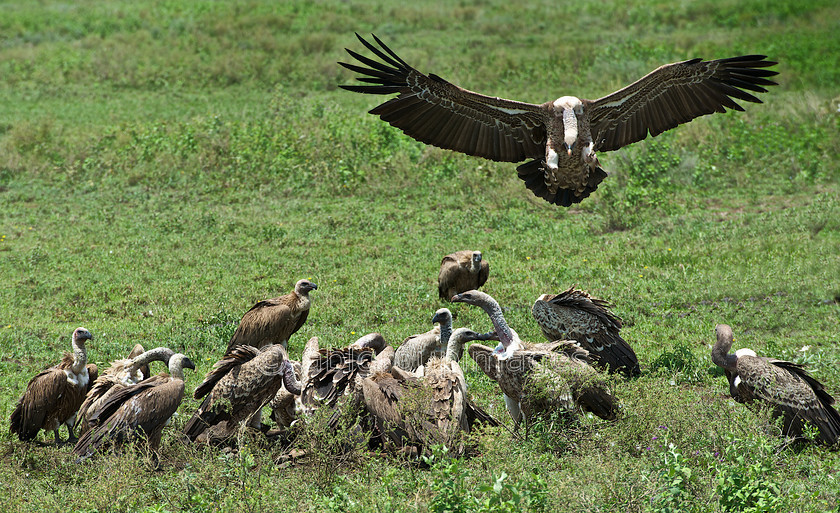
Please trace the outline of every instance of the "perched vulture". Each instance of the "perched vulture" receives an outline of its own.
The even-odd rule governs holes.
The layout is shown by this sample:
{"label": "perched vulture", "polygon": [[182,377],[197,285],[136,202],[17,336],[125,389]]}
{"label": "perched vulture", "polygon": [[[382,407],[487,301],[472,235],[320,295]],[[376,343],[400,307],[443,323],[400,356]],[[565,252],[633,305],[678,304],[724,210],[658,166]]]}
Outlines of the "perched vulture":
{"label": "perched vulture", "polygon": [[591,365],[589,353],[572,341],[560,341],[544,344],[525,344],[507,323],[497,302],[487,294],[477,291],[470,291],[454,296],[452,302],[462,302],[481,307],[490,317],[500,341],[499,347],[492,348],[478,344],[470,345],[469,354],[486,375],[498,383],[503,393],[506,405],[514,421],[518,424],[522,419],[522,413],[528,419],[539,413],[558,410],[572,413],[578,408],[608,420],[615,418],[617,409],[616,401],[598,373]]}
{"label": "perched vulture", "polygon": [[287,348],[289,338],[302,327],[306,320],[310,309],[309,291],[317,289],[317,285],[307,280],[303,279],[297,282],[293,291],[283,296],[258,302],[249,311],[245,313],[229,343],[226,353],[231,352],[237,345],[246,345],[258,348],[271,344],[281,344]]}
{"label": "perched vulture", "polygon": [[586,292],[572,287],[557,295],[543,294],[535,302],[532,308],[532,313],[548,341],[562,340],[574,340],[592,355],[596,356],[595,365],[611,372],[619,371],[629,376],[640,374],[638,359],[634,351],[619,334],[623,322],[609,310],[612,305],[606,301],[591,296]]}
{"label": "perched vulture", "polygon": [[460,434],[470,432],[477,421],[490,425],[498,425],[497,421],[470,400],[467,394],[467,384],[458,361],[459,355],[463,353],[463,344],[469,340],[475,340],[481,336],[465,328],[460,328],[452,334],[446,356],[431,358],[427,364],[418,369],[417,375],[407,375],[397,367],[390,367],[386,364],[377,368],[369,377],[361,380],[366,412],[373,420],[374,435],[378,435],[384,445],[419,453],[423,453],[434,444],[442,444],[463,451],[458,442]]}
{"label": "perched vulture", "polygon": [[117,446],[134,441],[145,440],[157,463],[159,459],[157,452],[161,440],[163,428],[167,425],[181,403],[185,391],[184,368],[195,370],[193,362],[182,353],[175,353],[169,360],[169,374],[163,373],[148,378],[132,386],[125,387],[111,395],[108,399],[89,419],[92,425],[97,425],[80,437],[73,451],[78,457],[77,462],[84,460],[108,446]]}
{"label": "perched vulture", "polygon": [[425,75],[406,63],[374,35],[379,48],[357,35],[358,40],[380,60],[369,58],[347,49],[349,54],[367,67],[340,62],[341,66],[361,75],[357,80],[371,85],[342,85],[343,89],[367,94],[398,95],[369,111],[416,140],[442,148],[501,162],[518,162],[531,159],[517,168],[519,176],[534,194],[554,204],[568,206],[589,196],[607,175],[600,165],[595,152],[613,150],[661,133],[700,116],[729,109],[744,110],[734,99],[757,103],[762,102],[747,91],[766,92],[764,86],[777,85],[766,77],[777,75],[776,71],[761,69],[777,64],[760,55],[748,55],[708,61],[697,58],[662,66],[626,87],[595,100],[566,96],[538,105],[483,95],[463,89],[434,74]]}
{"label": "perched vulture", "polygon": [[102,406],[112,394],[124,387],[132,385],[150,377],[149,363],[156,360],[161,361],[168,365],[169,358],[175,353],[170,348],[160,347],[144,352],[141,345],[137,344],[130,354],[128,358],[114,361],[93,383],[79,410],[75,424],[81,434],[85,433],[90,427],[89,419],[93,416],[94,412]]}
{"label": "perched vulture", "polygon": [[774,416],[783,418],[784,437],[800,438],[806,422],[818,430],[820,442],[832,447],[840,438],[840,414],[833,408],[834,400],[824,389],[823,385],[807,373],[801,365],[778,359],[757,356],[752,350],[743,348],[729,355],[733,340],[733,333],[730,326],[721,324],[715,327],[717,340],[712,349],[712,361],[724,370],[729,381],[731,395],[737,402],[748,403],[762,401],[772,407]]}
{"label": "perched vulture", "polygon": [[60,425],[66,425],[69,433],[68,442],[77,440],[73,430],[76,414],[93,382],[97,379],[98,370],[95,364],[87,364],[86,341],[93,339],[91,332],[80,326],[72,334],[72,354],[65,354],[63,360],[58,364],[41,372],[31,379],[24,394],[19,400],[10,418],[10,431],[23,441],[34,440],[41,429],[53,432],[55,445],[63,443],[59,434]]}
{"label": "perched vulture", "polygon": [[263,407],[273,399],[282,385],[292,394],[301,394],[300,384],[294,373],[294,368],[281,344],[273,344],[257,349],[251,346],[237,346],[215,365],[193,394],[196,399],[205,398],[201,405],[185,426],[184,432],[191,441],[210,444],[227,443],[236,438],[238,432],[254,419],[259,426],[259,416]]}
{"label": "perched vulture", "polygon": [[442,260],[438,280],[439,297],[449,302],[455,294],[479,288],[487,281],[489,273],[489,262],[483,259],[480,251],[463,250],[445,256]]}

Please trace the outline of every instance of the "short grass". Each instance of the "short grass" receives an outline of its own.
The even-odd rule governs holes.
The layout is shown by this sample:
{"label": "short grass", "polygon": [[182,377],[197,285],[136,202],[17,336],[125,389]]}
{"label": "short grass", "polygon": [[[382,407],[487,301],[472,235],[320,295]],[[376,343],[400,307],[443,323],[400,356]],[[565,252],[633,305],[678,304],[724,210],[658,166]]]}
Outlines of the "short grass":
{"label": "short grass", "polygon": [[[0,489],[8,511],[217,511],[222,510],[513,511],[831,511],[840,500],[840,457],[820,447],[782,448],[769,419],[727,399],[725,381],[708,359],[716,322],[734,326],[737,346],[806,363],[832,394],[840,394],[840,134],[838,108],[840,9],[834,1],[596,2],[427,2],[170,2],[0,3],[0,388]],[[69,347],[69,333],[80,324],[93,331],[90,358],[103,366],[135,344],[170,346],[199,362],[187,379],[190,392],[221,354],[241,314],[258,300],[284,293],[302,276],[319,283],[308,322],[291,342],[293,356],[316,334],[324,345],[343,346],[364,332],[381,331],[392,344],[427,328],[438,307],[435,279],[441,255],[463,248],[481,249],[493,266],[486,290],[502,302],[510,322],[525,339],[541,339],[528,310],[536,295],[576,285],[612,302],[643,365],[641,378],[613,384],[624,411],[614,424],[586,418],[577,426],[537,425],[528,441],[511,433],[499,392],[469,361],[465,362],[473,396],[508,425],[481,435],[473,458],[451,461],[440,453],[429,470],[395,458],[361,451],[337,460],[326,450],[305,463],[280,469],[271,460],[281,449],[249,446],[236,457],[183,445],[175,433],[198,405],[188,397],[163,443],[164,469],[154,472],[141,452],[74,465],[68,449],[20,443],[8,434],[7,420],[27,381]],[[744,112],[705,118],[600,159],[611,175],[593,196],[572,209],[555,208],[535,198],[521,185],[511,164],[497,164],[423,146],[365,112],[380,99],[338,90],[353,77],[334,62],[348,59],[342,48],[361,49],[352,32],[375,32],[410,62],[475,91],[539,103],[567,93],[596,99],[668,61],[764,52],[779,61],[779,85]],[[490,328],[482,312],[455,304],[456,326]],[[329,447],[323,433],[313,433],[310,447]]]}

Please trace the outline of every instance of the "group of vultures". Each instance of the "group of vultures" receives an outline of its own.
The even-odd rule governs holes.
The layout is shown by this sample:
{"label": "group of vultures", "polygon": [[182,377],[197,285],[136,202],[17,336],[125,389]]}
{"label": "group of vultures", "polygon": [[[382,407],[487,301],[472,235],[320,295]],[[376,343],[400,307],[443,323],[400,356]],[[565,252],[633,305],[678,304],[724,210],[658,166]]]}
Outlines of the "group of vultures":
{"label": "group of vultures", "polygon": [[[622,413],[610,386],[609,372],[631,379],[641,372],[634,350],[620,335],[621,320],[610,311],[610,304],[573,287],[558,294],[542,294],[531,310],[547,342],[524,342],[505,319],[498,301],[478,289],[488,280],[489,264],[479,251],[459,251],[443,258],[438,279],[440,299],[481,307],[494,327],[486,334],[454,326],[451,312],[444,307],[433,314],[431,331],[408,337],[395,347],[377,333],[367,334],[346,348],[320,348],[317,336],[308,341],[298,361],[287,355],[288,339],[305,324],[310,308],[309,294],[318,287],[306,279],[298,281],[290,294],[256,303],[242,318],[226,350],[193,394],[202,403],[185,425],[183,435],[193,443],[234,447],[245,433],[258,433],[270,440],[291,440],[302,423],[323,422],[327,429],[347,428],[371,445],[417,457],[438,443],[457,449],[476,426],[500,423],[474,401],[460,364],[465,348],[471,359],[499,388],[516,427],[549,414],[573,418],[585,411],[610,422]],[[568,95],[539,105],[482,95],[459,87],[434,74],[421,74],[373,35],[376,45],[359,36],[359,40],[376,58],[347,50],[362,65],[340,62],[364,84],[340,86],[354,92],[395,96],[369,111],[422,143],[496,161],[519,162],[518,175],[534,194],[553,204],[569,206],[589,196],[606,176],[595,152],[613,151],[706,114],[743,109],[736,100],[761,103],[751,92],[764,93],[776,73],[762,54],[706,61],[694,59],[661,66],[632,84],[593,101]],[[166,425],[179,407],[185,392],[185,369],[196,368],[189,357],[161,346],[147,351],[139,346],[99,374],[95,365],[87,363],[86,345],[94,336],[81,326],[72,333],[72,355],[32,378],[11,416],[11,430],[22,440],[34,440],[40,430],[53,431],[57,445],[60,427],[66,424],[78,461],[132,442],[147,443],[155,457]],[[818,442],[833,447],[840,436],[840,418],[823,386],[796,363],[763,357],[746,348],[732,353],[733,329],[718,324],[711,360],[724,370],[734,400],[769,407],[781,422],[785,437],[799,438],[816,428]],[[165,362],[169,372],[150,375],[150,362]],[[263,423],[263,409],[270,409],[271,425]]]}
{"label": "group of vultures", "polygon": [[[501,305],[489,295],[478,290],[489,277],[489,264],[479,251],[459,251],[443,258],[438,279],[440,299],[477,306],[486,313],[494,329],[482,334],[465,327],[454,328],[451,310],[441,307],[432,318],[433,329],[407,338],[397,347],[388,344],[380,333],[369,333],[345,348],[320,348],[318,337],[311,337],[297,362],[287,355],[288,340],[305,322],[310,310],[310,293],[318,287],[308,280],[299,280],[290,294],[258,302],[241,318],[224,354],[194,391],[194,398],[204,400],[183,428],[183,435],[193,443],[235,448],[246,434],[287,443],[309,422],[321,422],[327,430],[350,429],[356,440],[409,457],[425,456],[435,444],[444,444],[457,454],[464,450],[465,435],[481,424],[495,427],[500,422],[474,402],[460,364],[465,348],[478,367],[498,385],[515,426],[553,415],[573,420],[584,411],[609,421],[620,415],[619,402],[610,390],[607,373],[619,373],[630,380],[641,372],[634,349],[620,336],[621,320],[610,311],[610,304],[573,287],[558,294],[543,294],[534,302],[531,313],[548,342],[524,342],[505,319]],[[72,351],[58,364],[36,375],[28,384],[11,417],[11,431],[22,440],[35,440],[40,430],[53,431],[56,445],[62,443],[58,429],[65,424],[78,461],[132,442],[147,443],[156,463],[162,435],[185,394],[185,369],[196,369],[191,359],[164,346],[145,351],[138,343],[126,358],[114,361],[101,373],[87,361],[87,344],[94,336],[81,326],[72,333]],[[725,371],[732,397],[739,402],[769,405],[781,420],[785,437],[802,438],[807,426],[817,429],[819,442],[832,447],[840,436],[840,416],[833,407],[833,398],[797,363],[758,356],[747,348],[730,353],[733,337],[731,327],[718,324],[711,359]],[[151,376],[149,364],[157,360],[167,365],[169,371]],[[263,423],[263,409],[270,409],[271,424]],[[493,347],[479,343],[490,340],[497,342]]]}

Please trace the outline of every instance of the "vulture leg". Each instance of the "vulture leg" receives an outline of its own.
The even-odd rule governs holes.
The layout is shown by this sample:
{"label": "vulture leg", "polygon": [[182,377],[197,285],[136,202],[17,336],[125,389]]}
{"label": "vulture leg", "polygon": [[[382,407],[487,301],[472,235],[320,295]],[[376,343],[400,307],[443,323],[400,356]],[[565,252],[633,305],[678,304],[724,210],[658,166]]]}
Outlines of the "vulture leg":
{"label": "vulture leg", "polygon": [[518,427],[521,419],[521,414],[520,401],[516,399],[505,394],[503,394],[505,404],[513,419],[516,427]]}

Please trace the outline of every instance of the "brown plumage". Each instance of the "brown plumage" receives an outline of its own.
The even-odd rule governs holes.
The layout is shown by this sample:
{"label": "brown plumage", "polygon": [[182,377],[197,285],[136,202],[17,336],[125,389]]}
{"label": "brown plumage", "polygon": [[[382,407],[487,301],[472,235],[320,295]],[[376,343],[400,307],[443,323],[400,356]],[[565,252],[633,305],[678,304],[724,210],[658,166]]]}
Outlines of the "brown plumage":
{"label": "brown plumage", "polygon": [[300,384],[294,374],[294,370],[282,345],[274,344],[259,349],[249,346],[237,346],[215,365],[194,393],[196,399],[206,396],[202,404],[185,426],[184,432],[190,440],[202,443],[226,444],[236,437],[240,429],[246,426],[276,394],[282,385],[293,394],[300,394]]}
{"label": "brown plumage", "polygon": [[60,425],[66,425],[69,433],[68,441],[76,440],[73,428],[76,414],[93,382],[97,379],[97,367],[93,364],[87,364],[86,341],[94,339],[87,329],[79,327],[72,334],[73,354],[65,354],[62,362],[41,372],[31,379],[10,418],[10,431],[23,441],[34,440],[41,429],[53,432],[56,445],[62,443],[59,433]]}
{"label": "brown plumage", "polygon": [[370,85],[345,85],[340,87],[355,92],[396,96],[369,111],[418,141],[494,161],[515,162],[531,159],[517,168],[519,176],[533,193],[551,203],[566,206],[579,202],[593,192],[607,175],[600,165],[595,152],[614,150],[668,130],[702,115],[743,109],[734,99],[757,103],[762,101],[746,91],[766,92],[765,86],[776,85],[767,78],[778,72],[762,69],[776,64],[759,55],[749,55],[709,61],[694,59],[661,66],[630,85],[596,100],[589,100],[566,96],[538,105],[488,96],[463,89],[433,74],[425,75],[407,64],[374,35],[378,48],[357,35],[358,40],[380,60],[368,58],[348,49],[349,54],[367,67],[340,62],[341,66],[361,75],[357,80]]}
{"label": "brown plumage", "polygon": [[603,379],[591,365],[588,352],[571,341],[558,341],[547,344],[536,344],[532,347],[526,344],[524,349],[515,351],[505,359],[491,347],[475,344],[468,347],[469,354],[486,375],[498,383],[504,395],[506,405],[513,419],[517,424],[524,419],[528,421],[536,416],[556,412],[574,415],[578,409],[591,412],[602,419],[613,420],[617,413],[617,403]]}
{"label": "brown plumage", "polygon": [[415,375],[407,375],[397,366],[389,367],[388,363],[377,358],[376,369],[369,377],[362,380],[362,388],[366,412],[372,419],[374,435],[385,446],[402,450],[407,448],[418,454],[425,453],[433,444],[443,444],[457,452],[463,452],[464,448],[460,434],[470,432],[477,422],[498,426],[497,421],[468,398],[466,381],[458,361],[464,342],[475,339],[481,336],[465,328],[460,328],[452,334],[446,357],[432,357]]}
{"label": "brown plumage", "polygon": [[[462,302],[482,308],[491,320],[501,343],[495,348],[474,344],[469,347],[470,355],[488,376],[498,382],[503,392],[506,405],[514,421],[519,423],[523,408],[527,418],[534,412],[556,409],[571,411],[574,405],[606,419],[615,418],[617,406],[611,393],[591,366],[589,353],[571,341],[561,341],[545,344],[525,344],[508,324],[497,301],[487,294],[474,289],[453,297],[453,302]],[[528,386],[529,380],[536,385]],[[539,396],[539,401],[533,398]]]}
{"label": "brown plumage", "polygon": [[774,416],[783,418],[783,435],[795,438],[801,438],[804,426],[807,422],[818,430],[820,442],[831,447],[840,440],[840,414],[833,408],[834,398],[825,391],[823,385],[805,371],[803,366],[787,361],[757,356],[751,349],[740,349],[734,354],[729,354],[733,340],[733,333],[730,326],[722,324],[716,326],[716,342],[712,350],[712,361],[725,370],[733,398],[742,403],[762,402],[772,407]]}
{"label": "brown plumage", "polygon": [[380,334],[376,333],[363,337],[353,344],[345,348],[335,349],[320,349],[316,355],[303,362],[305,382],[301,396],[301,401],[309,409],[314,409],[322,406],[335,407],[338,401],[344,397],[358,391],[360,380],[369,374],[369,368],[377,354],[385,348],[385,340]]}
{"label": "brown plumage", "polygon": [[168,360],[175,352],[165,347],[159,347],[149,351],[144,351],[141,345],[137,344],[130,353],[128,358],[114,361],[93,383],[85,397],[77,415],[75,425],[81,435],[91,427],[89,420],[93,415],[107,400],[109,396],[120,389],[140,382],[150,376],[149,363],[156,360],[161,361],[168,365]]}
{"label": "brown plumage", "polygon": [[586,292],[572,287],[556,295],[543,294],[535,302],[532,308],[532,314],[548,341],[561,340],[573,340],[595,357],[594,365],[612,372],[621,372],[627,375],[638,375],[640,371],[638,360],[634,351],[619,334],[623,322],[610,311],[611,305],[606,301],[591,296]]}
{"label": "brown plumage", "polygon": [[489,262],[482,255],[480,251],[463,250],[444,256],[441,262],[438,281],[439,298],[449,302],[454,295],[473,289],[478,289],[487,281],[489,274]]}
{"label": "brown plumage", "polygon": [[229,343],[226,353],[239,345],[246,345],[259,348],[269,344],[281,344],[287,348],[289,338],[302,327],[308,316],[310,305],[309,291],[317,289],[317,285],[305,279],[297,282],[293,291],[286,295],[258,302],[249,311],[245,313]]}
{"label": "brown plumage", "polygon": [[394,364],[407,372],[414,372],[421,365],[428,361],[440,346],[440,327],[436,326],[426,332],[409,336],[396,348]]}
{"label": "brown plumage", "polygon": [[184,354],[176,353],[169,360],[169,374],[164,373],[153,376],[134,385],[123,388],[110,396],[100,409],[96,411],[90,420],[97,427],[86,432],[78,441],[72,452],[78,456],[77,462],[83,460],[109,446],[117,446],[135,441],[145,440],[157,463],[160,459],[157,453],[160,443],[163,429],[177,409],[183,398],[185,386],[183,368],[195,369],[194,365]]}

